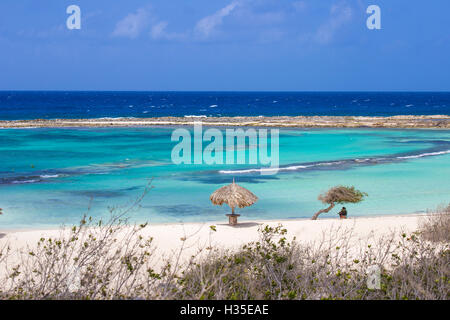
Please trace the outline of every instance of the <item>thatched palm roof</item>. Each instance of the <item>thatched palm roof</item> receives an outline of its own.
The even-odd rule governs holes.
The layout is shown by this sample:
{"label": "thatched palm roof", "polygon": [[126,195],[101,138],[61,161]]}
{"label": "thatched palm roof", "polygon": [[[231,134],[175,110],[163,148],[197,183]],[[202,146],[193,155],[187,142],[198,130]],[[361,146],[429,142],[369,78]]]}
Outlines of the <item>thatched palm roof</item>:
{"label": "thatched palm roof", "polygon": [[253,205],[258,199],[253,193],[235,183],[233,178],[233,183],[229,185],[220,188],[211,194],[210,198],[211,202],[215,205],[221,205],[225,203],[231,208],[233,212],[236,207],[242,208]]}

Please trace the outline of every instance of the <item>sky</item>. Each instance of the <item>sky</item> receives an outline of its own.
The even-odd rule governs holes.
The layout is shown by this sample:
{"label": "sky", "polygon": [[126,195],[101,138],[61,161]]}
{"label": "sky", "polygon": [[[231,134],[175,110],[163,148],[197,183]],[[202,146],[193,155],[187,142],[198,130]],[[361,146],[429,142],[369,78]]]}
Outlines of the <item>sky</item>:
{"label": "sky", "polygon": [[[450,91],[450,1],[446,0],[235,0],[129,0],[125,1],[87,0],[1,0],[0,5],[0,90],[122,90],[151,91]],[[381,29],[369,30],[365,22],[370,15],[366,12],[368,5],[378,5],[381,10]],[[81,8],[81,29],[69,30],[65,24],[70,15],[65,11],[72,4]]]}

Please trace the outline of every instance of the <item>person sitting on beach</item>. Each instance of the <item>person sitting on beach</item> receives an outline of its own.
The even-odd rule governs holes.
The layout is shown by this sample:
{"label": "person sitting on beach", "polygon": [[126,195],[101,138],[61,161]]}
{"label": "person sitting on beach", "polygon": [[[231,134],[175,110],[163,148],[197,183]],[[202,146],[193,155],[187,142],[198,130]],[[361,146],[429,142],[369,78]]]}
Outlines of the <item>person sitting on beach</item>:
{"label": "person sitting on beach", "polygon": [[346,219],[347,217],[347,211],[345,207],[342,207],[341,211],[338,213],[340,217],[340,219]]}

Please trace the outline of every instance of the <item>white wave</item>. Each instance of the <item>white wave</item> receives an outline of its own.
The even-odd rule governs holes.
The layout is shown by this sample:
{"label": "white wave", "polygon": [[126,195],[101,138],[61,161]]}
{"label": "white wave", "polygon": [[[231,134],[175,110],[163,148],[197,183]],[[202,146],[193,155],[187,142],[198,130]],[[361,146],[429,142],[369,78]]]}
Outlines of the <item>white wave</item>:
{"label": "white wave", "polygon": [[409,105],[405,105],[405,107],[410,107],[415,105],[413,104],[407,104]]}
{"label": "white wave", "polygon": [[446,154],[450,154],[450,150],[445,150],[447,151],[436,152],[428,153],[424,153],[422,154],[409,156],[397,157],[397,159],[411,159],[424,157],[431,156],[441,155]]}
{"label": "white wave", "polygon": [[57,178],[60,176],[57,174],[55,175],[40,175],[40,177],[44,179],[53,178]]}
{"label": "white wave", "polygon": [[[308,168],[324,166],[331,166],[346,163],[346,161],[333,161],[331,162],[325,162],[308,165],[295,165],[286,167],[274,168],[260,168],[237,170],[220,170],[219,173],[224,174],[237,174],[254,173],[267,172],[278,171],[276,172],[283,171],[292,171],[300,169],[304,169]],[[416,155],[408,156],[396,157],[396,159],[411,159],[425,157],[430,156],[434,156],[446,154],[450,154],[450,150],[446,150],[446,151],[427,153]],[[379,158],[367,158],[361,159],[357,158],[353,160],[359,163],[363,163],[371,161],[379,161],[388,160],[390,159],[381,157]]]}
{"label": "white wave", "polygon": [[330,162],[318,163],[314,165],[309,165],[312,166],[323,166],[334,165],[343,163],[346,161],[333,161],[335,162]]}
{"label": "white wave", "polygon": [[219,106],[217,105],[213,105],[209,106],[209,108],[215,108]]}
{"label": "white wave", "polygon": [[40,181],[38,180],[21,180],[17,181],[13,181],[10,183],[15,184],[21,184],[32,183]]}
{"label": "white wave", "polygon": [[231,174],[252,173],[257,172],[288,171],[294,171],[299,169],[303,169],[315,167],[320,166],[328,166],[340,164],[346,162],[344,161],[336,161],[332,162],[329,162],[319,163],[308,165],[295,165],[286,167],[274,168],[262,168],[254,169],[232,170],[220,170],[219,173],[226,174]]}
{"label": "white wave", "polygon": [[102,120],[124,120],[122,119],[129,120],[139,119],[135,117],[98,117],[100,118],[95,118],[93,119]]}
{"label": "white wave", "polygon": [[183,117],[188,118],[207,118],[207,116],[205,115],[186,115]]}
{"label": "white wave", "polygon": [[269,172],[280,171],[281,168],[260,168],[258,169],[239,170],[220,170],[219,173],[226,174],[238,174],[244,173],[263,172]]}
{"label": "white wave", "polygon": [[299,165],[295,166],[286,167],[278,168],[261,168],[255,169],[235,170],[220,170],[219,173],[226,174],[236,174],[245,173],[264,172],[283,171],[291,171],[304,168],[311,167],[314,165],[305,166]]}

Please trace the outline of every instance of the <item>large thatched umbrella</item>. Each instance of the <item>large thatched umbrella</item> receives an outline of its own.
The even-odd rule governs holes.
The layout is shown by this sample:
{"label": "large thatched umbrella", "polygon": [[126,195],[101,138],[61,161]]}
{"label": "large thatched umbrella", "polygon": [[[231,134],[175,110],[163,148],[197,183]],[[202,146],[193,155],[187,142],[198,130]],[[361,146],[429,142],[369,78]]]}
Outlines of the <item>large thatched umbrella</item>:
{"label": "large thatched umbrella", "polygon": [[233,225],[237,224],[237,219],[240,215],[233,213],[236,207],[242,208],[253,205],[258,199],[253,193],[235,183],[233,178],[233,183],[229,185],[220,188],[211,194],[210,198],[211,202],[215,205],[221,205],[225,203],[232,209],[232,214],[226,214],[229,218],[229,224]]}

